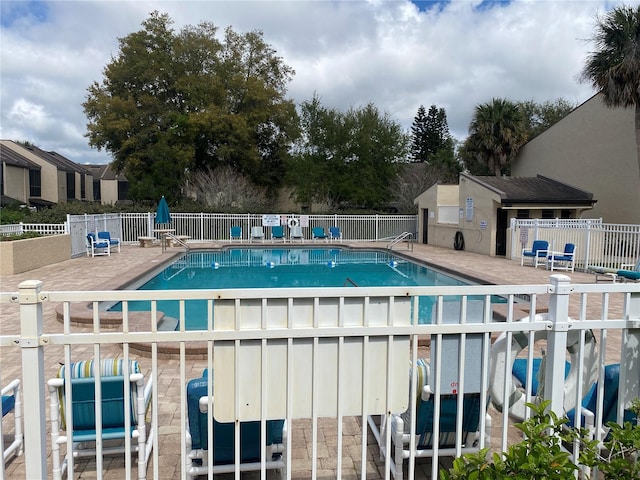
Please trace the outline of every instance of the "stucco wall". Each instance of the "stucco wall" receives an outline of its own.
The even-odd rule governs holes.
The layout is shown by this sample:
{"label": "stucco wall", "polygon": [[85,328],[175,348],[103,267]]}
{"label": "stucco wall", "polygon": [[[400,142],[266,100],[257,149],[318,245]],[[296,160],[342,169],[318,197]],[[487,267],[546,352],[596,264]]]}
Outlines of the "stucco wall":
{"label": "stucco wall", "polygon": [[0,275],[8,275],[25,272],[33,269],[67,260],[71,258],[71,237],[67,234],[35,238],[0,242]]}
{"label": "stucco wall", "polygon": [[633,109],[607,108],[598,95],[580,106],[558,123],[529,142],[521,149],[511,169],[512,176],[534,176],[538,173],[593,193],[597,202],[593,209],[582,215],[586,218],[601,218],[608,223],[640,224],[640,175],[636,145]]}
{"label": "stucco wall", "polygon": [[[58,176],[57,168],[47,161],[36,155],[31,151],[11,141],[1,141],[3,148],[8,148],[18,153],[41,167],[41,199],[55,203],[59,203]],[[63,191],[64,193],[63,198],[66,199],[66,176]]]}
{"label": "stucco wall", "polygon": [[4,194],[9,197],[13,198],[26,203],[29,193],[29,170],[25,168],[6,165],[4,172]]}
{"label": "stucco wall", "polygon": [[118,199],[118,185],[117,181],[113,180],[100,180],[100,186],[101,204],[106,205],[110,205],[115,204]]}
{"label": "stucco wall", "polygon": [[460,206],[463,210],[463,217],[460,221],[460,229],[464,235],[466,251],[493,256],[495,255],[495,246],[497,210],[501,204],[501,200],[498,194],[491,191],[466,177],[460,176],[459,197]]}

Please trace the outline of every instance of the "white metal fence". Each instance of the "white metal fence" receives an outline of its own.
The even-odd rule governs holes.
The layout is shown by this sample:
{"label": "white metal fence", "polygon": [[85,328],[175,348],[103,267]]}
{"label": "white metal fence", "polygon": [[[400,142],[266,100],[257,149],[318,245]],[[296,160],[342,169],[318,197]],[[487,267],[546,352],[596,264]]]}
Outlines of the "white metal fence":
{"label": "white metal fence", "polygon": [[602,266],[610,268],[621,268],[620,264],[635,264],[640,257],[640,225],[609,224],[603,223],[601,219],[513,219],[511,224],[512,236],[512,243],[511,247],[512,259],[519,259],[523,248],[531,248],[534,240],[545,240],[549,242],[549,248],[554,251],[563,251],[565,243],[573,243],[576,247],[574,256],[576,270],[587,270],[587,266]]}
{"label": "white metal fence", "polygon": [[38,224],[18,223],[20,224],[0,225],[0,235],[18,235],[33,232],[43,235],[54,235],[67,233],[67,224]]}
{"label": "white metal fence", "polygon": [[[534,240],[547,240],[552,251],[562,251],[566,243],[575,243],[575,265],[577,270],[585,270],[592,265],[617,268],[622,264],[635,264],[640,257],[640,225],[606,224],[600,219],[513,219],[511,225],[511,259],[519,260],[523,248],[530,248]],[[8,235],[32,231],[47,235],[71,232],[72,240],[72,256],[84,255],[86,251],[86,234],[91,231],[108,230],[114,236],[129,244],[137,243],[139,237],[155,237],[155,212],[87,215],[69,215],[66,224],[25,224],[0,226],[0,234]],[[406,231],[417,237],[417,217],[413,215],[308,215],[308,227],[303,228],[304,239],[311,240],[312,227],[339,227],[345,241],[382,241],[392,239]],[[244,241],[248,240],[251,227],[262,225],[263,218],[262,214],[236,214],[172,213],[171,228],[175,229],[175,234],[189,236],[190,242],[199,243],[228,240],[231,226],[241,226]],[[281,220],[285,226],[290,218],[300,221],[300,215],[284,215]],[[266,239],[271,238],[267,230]]]}
{"label": "white metal fence", "polygon": [[[544,391],[554,411],[562,413],[569,399],[564,398],[564,370],[553,366],[565,364],[569,332],[577,332],[577,358],[583,358],[586,347],[585,332],[592,331],[597,339],[599,382],[605,363],[621,363],[618,419],[640,391],[640,284],[572,284],[567,276],[551,275],[549,285],[231,290],[61,292],[45,291],[40,281],[23,282],[18,292],[0,292],[5,313],[12,303],[17,311],[12,329],[4,328],[0,340],[2,363],[13,358],[22,365],[25,445],[24,478],[47,478],[51,467],[46,461],[52,448],[47,435],[46,380],[57,364],[115,355],[138,359],[155,387],[149,415],[153,445],[149,478],[187,478],[187,412],[185,384],[205,368],[214,373],[208,387],[215,392],[215,403],[209,400],[209,411],[218,418],[235,422],[235,445],[239,445],[240,421],[285,418],[289,434],[285,478],[323,478],[332,477],[389,478],[391,469],[389,457],[376,464],[378,445],[368,443],[367,416],[380,414],[385,420],[407,408],[407,398],[416,399],[415,381],[409,382],[408,366],[426,352],[419,347],[423,339],[430,338],[432,347],[447,338],[455,339],[458,351],[448,358],[460,365],[473,364],[479,373],[474,379],[462,369],[451,382],[443,378],[444,351],[432,363],[432,386],[435,397],[435,431],[439,430],[439,394],[452,391],[462,396],[471,383],[479,383],[482,393],[482,419],[487,412],[493,416],[490,440],[481,435],[478,444],[502,452],[514,438],[507,411],[499,413],[489,407],[491,336],[506,331],[507,345],[513,345],[515,333],[524,332],[525,344],[544,331],[547,337]],[[207,330],[191,331],[185,329],[185,302],[196,299],[208,301]],[[180,301],[179,327],[174,331],[158,330],[159,300]],[[123,301],[122,323],[114,328],[102,325],[100,303]],[[549,314],[528,322],[516,322],[516,298],[529,297],[531,311],[547,306]],[[62,303],[60,328],[43,330],[43,302]],[[497,294],[507,298],[507,322],[493,322],[490,298]],[[93,324],[85,328],[74,323],[73,312],[76,305],[93,305]],[[418,304],[428,298],[436,304],[434,324],[418,324]],[[151,307],[142,320],[129,311],[129,301],[151,300]],[[120,469],[119,478],[130,478],[135,469],[127,462],[120,464],[104,464],[107,469]],[[409,479],[423,477],[411,452],[406,466]],[[429,478],[437,478],[440,455],[436,446]],[[79,460],[69,460],[69,476],[88,466]],[[455,295],[458,312],[447,318],[446,307]],[[480,318],[471,319],[471,303],[481,301]],[[172,345],[178,359],[169,361],[162,351]],[[602,424],[602,394],[596,413],[596,425]],[[506,387],[498,403],[507,404],[511,393]],[[581,362],[577,362],[578,380],[587,374]],[[510,371],[506,368],[499,378],[508,386]],[[481,348],[471,348],[472,339],[481,338]],[[569,319],[569,303],[579,315]],[[241,467],[237,461],[233,469],[239,480]],[[300,451],[310,452],[309,460],[299,458]],[[459,427],[455,455],[461,451]],[[511,349],[502,353],[510,366]],[[585,393],[579,386],[573,403]],[[391,429],[383,441],[389,447]],[[196,347],[200,355],[188,355]],[[94,474],[102,478],[101,467]],[[145,350],[149,358],[138,355]]]}

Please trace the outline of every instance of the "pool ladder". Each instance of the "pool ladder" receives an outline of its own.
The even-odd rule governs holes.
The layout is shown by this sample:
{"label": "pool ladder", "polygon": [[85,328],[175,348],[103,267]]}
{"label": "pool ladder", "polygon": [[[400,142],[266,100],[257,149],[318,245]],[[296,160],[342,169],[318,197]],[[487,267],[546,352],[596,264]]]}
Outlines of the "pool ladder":
{"label": "pool ladder", "polygon": [[343,287],[348,285],[349,284],[353,285],[355,287],[359,287],[359,286],[355,281],[348,277],[344,280]]}
{"label": "pool ladder", "polygon": [[174,244],[178,244],[184,247],[187,253],[190,253],[190,248],[185,241],[172,233],[168,232],[163,234],[163,238],[161,243],[162,245],[163,252],[165,251],[170,239]]}
{"label": "pool ladder", "polygon": [[414,236],[413,233],[406,231],[396,237],[387,245],[387,249],[392,250],[394,246],[400,243],[400,242],[407,241],[407,249],[413,251]]}

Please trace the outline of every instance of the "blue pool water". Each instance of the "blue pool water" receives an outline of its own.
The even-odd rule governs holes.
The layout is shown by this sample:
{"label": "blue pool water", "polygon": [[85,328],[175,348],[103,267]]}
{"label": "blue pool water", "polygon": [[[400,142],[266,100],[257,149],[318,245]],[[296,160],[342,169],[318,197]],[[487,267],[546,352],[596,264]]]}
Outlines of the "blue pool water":
{"label": "blue pool water", "polygon": [[[165,268],[160,273],[140,287],[139,290],[170,290],[193,289],[334,287],[349,286],[353,287],[388,286],[449,286],[468,285],[469,283],[386,252],[329,248],[235,248],[222,251],[206,251],[189,253]],[[185,301],[186,329],[207,329],[207,301]],[[419,323],[430,323],[433,299],[425,297],[420,300]],[[156,306],[168,316],[179,319],[179,306],[177,301],[159,301]],[[149,302],[129,302],[129,310],[150,310]],[[120,310],[122,305],[118,304],[111,310]]]}

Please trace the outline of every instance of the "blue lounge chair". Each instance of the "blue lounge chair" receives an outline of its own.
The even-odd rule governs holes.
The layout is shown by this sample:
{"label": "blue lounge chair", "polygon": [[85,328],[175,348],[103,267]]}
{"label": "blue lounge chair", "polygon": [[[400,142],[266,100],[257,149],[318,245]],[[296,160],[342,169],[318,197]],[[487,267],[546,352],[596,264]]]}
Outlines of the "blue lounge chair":
{"label": "blue lounge chair", "polygon": [[[11,455],[20,456],[23,451],[23,441],[22,424],[21,420],[22,416],[22,408],[20,384],[20,379],[15,379],[1,390],[2,400],[2,418],[13,413],[14,423],[13,438],[11,444],[4,448],[3,453],[3,462],[6,462]],[[0,422],[0,436],[4,437],[4,433],[2,427],[2,422]]]}
{"label": "blue lounge chair", "polygon": [[238,240],[242,243],[242,228],[238,226],[232,226],[230,229],[230,242],[235,241],[233,240]]}
{"label": "blue lounge chair", "polygon": [[284,228],[281,226],[273,226],[271,230],[271,239],[273,243],[276,240],[282,240],[283,242],[286,241],[285,233],[284,232]]}
{"label": "blue lounge chair", "polygon": [[328,236],[325,231],[323,227],[314,227],[312,230],[312,237],[314,244],[316,240],[321,240],[328,241]]}
{"label": "blue lounge chair", "polygon": [[111,249],[113,249],[113,247],[117,247],[117,252],[120,252],[120,248],[121,242],[119,238],[111,236],[110,232],[106,231],[100,231],[97,235],[98,240],[101,241],[105,240],[109,242],[110,248]]}
{"label": "blue lounge chair", "polygon": [[110,243],[106,240],[101,240],[97,239],[95,233],[88,233],[86,239],[87,237],[87,256],[95,257],[96,256],[104,256],[102,255],[110,256]]}
{"label": "blue lounge chair", "polygon": [[616,271],[616,275],[622,278],[626,281],[631,281],[636,282],[640,281],[640,259],[635,265],[632,270],[621,269]]}
{"label": "blue lounge chair", "polygon": [[[616,268],[597,266],[589,266],[588,270],[596,274],[596,283],[598,282],[601,275],[609,279],[614,283],[620,278],[624,281],[640,281],[640,259],[635,265],[631,264],[622,264],[620,268]],[[630,270],[626,269],[625,267],[634,267]]]}
{"label": "blue lounge chair", "polygon": [[574,271],[575,249],[575,245],[572,243],[566,243],[563,252],[549,252],[547,259],[547,265],[551,271],[558,270]]}
{"label": "blue lounge chair", "polygon": [[[95,447],[96,439],[107,440],[124,440],[129,436],[131,449],[130,453],[138,453],[138,479],[146,478],[146,467],[153,443],[152,428],[147,436],[145,417],[152,391],[151,380],[146,385],[137,360],[129,361],[128,372],[124,372],[126,364],[122,359],[106,359],[99,361],[100,370],[101,402],[96,402],[96,362],[91,360],[72,363],[68,371],[64,365],[59,368],[57,376],[48,382],[51,401],[51,432],[52,442],[53,476],[55,480],[61,479],[69,464],[70,458],[96,457],[98,453]],[[122,445],[102,446],[102,455],[126,454],[124,441]],[[67,450],[65,458],[61,461],[60,444],[68,445],[67,437],[71,435],[71,451]],[[100,430],[96,422],[98,405],[101,405],[102,423]],[[125,398],[125,381],[130,383],[130,398]],[[71,410],[66,412],[68,395],[70,395]],[[61,435],[61,430],[66,430],[66,435]]]}
{"label": "blue lounge chair", "polygon": [[532,265],[537,268],[540,265],[546,265],[546,261],[548,252],[548,242],[543,240],[534,240],[531,250],[523,249],[521,257],[521,266],[523,266],[525,258],[530,258],[532,261]]}
{"label": "blue lounge chair", "polygon": [[342,234],[339,227],[335,226],[329,228],[330,241],[338,241],[342,242]]}
{"label": "blue lounge chair", "polygon": [[[604,375],[600,384],[604,390],[603,396],[602,421],[603,427],[609,422],[617,422],[617,416],[620,364],[605,365]],[[594,428],[595,413],[597,409],[598,385],[596,381],[585,394],[581,403],[581,426],[586,427],[593,432]],[[526,358],[515,359],[513,370],[514,379],[524,387],[526,386]],[[542,358],[533,358],[531,394],[537,396],[539,371],[542,363]],[[575,408],[567,412],[568,426],[575,426],[576,416]],[[630,410],[625,410],[623,421],[636,421],[635,417]],[[570,363],[566,361],[565,370],[565,377],[569,373]]]}
{"label": "blue lounge chair", "polygon": [[[207,383],[209,380],[206,369],[202,377],[190,380],[187,385],[187,396],[188,422],[186,456],[188,460],[187,473],[188,478],[194,478],[200,475],[206,475],[210,470],[214,474],[234,472],[236,459],[235,444],[235,423],[219,423],[208,411]],[[265,469],[278,469],[281,473],[281,478],[286,478],[286,453],[287,437],[286,422],[282,420],[270,420],[265,422],[266,428],[266,446]],[[240,471],[261,471],[261,421],[241,422],[240,429]],[[213,451],[209,452],[208,436],[209,425],[213,426]],[[212,453],[213,464],[209,464],[209,453]]]}
{"label": "blue lounge chair", "polygon": [[[416,458],[433,456],[433,448],[435,416],[435,399],[430,382],[430,366],[424,359],[418,359],[417,364],[416,413],[414,418],[411,413],[411,401],[407,411],[400,415],[392,414],[390,422],[386,422],[382,415],[379,426],[372,417],[368,417],[368,423],[379,446],[382,460],[386,455],[386,429],[391,427],[391,450],[389,459],[391,474],[395,480],[403,480],[403,461],[411,456],[410,444],[411,438],[411,422],[415,421],[415,449],[414,454]],[[482,411],[480,391],[465,391],[462,402],[461,453],[479,452],[480,448],[480,416]],[[440,397],[440,406],[438,444],[438,455],[456,457],[457,417],[458,394],[442,393]],[[491,417],[487,414],[485,418],[485,445],[490,446]],[[446,370],[445,364],[442,370]],[[442,373],[446,377],[447,373]]]}

